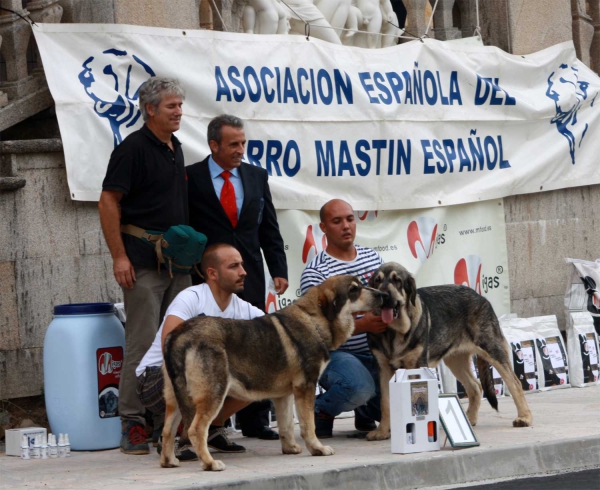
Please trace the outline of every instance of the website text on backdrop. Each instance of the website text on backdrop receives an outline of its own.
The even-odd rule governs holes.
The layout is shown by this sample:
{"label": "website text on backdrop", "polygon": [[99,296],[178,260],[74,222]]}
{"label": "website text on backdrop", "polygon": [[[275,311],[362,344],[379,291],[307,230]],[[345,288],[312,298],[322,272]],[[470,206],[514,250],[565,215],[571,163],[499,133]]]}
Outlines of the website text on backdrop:
{"label": "website text on backdrop", "polygon": [[[206,249],[202,258],[201,269],[206,283],[190,287],[178,294],[167,310],[164,321],[155,336],[154,341],[136,370],[139,397],[143,405],[154,413],[165,414],[163,358],[163,348],[164,340],[170,332],[186,320],[202,316],[249,320],[264,315],[262,311],[239,298],[238,294],[244,290],[246,274],[239,251],[230,245],[224,244],[213,244]],[[232,442],[228,439],[224,423],[233,414],[249,404],[226,397],[223,406],[209,428],[208,437],[208,446],[222,452],[244,452],[245,448]],[[183,460],[198,459],[195,453],[184,436],[178,446],[178,459]]]}
{"label": "website text on backdrop", "polygon": [[[266,281],[261,249],[264,255],[277,294],[283,294],[288,286],[287,260],[268,183],[268,172],[262,168],[242,162],[246,140],[243,122],[237,117],[230,115],[221,115],[211,120],[208,126],[207,137],[212,155],[187,168],[190,223],[193,228],[207,236],[209,245],[213,243],[229,243],[240,251],[248,275],[245,289],[240,297],[265,312]],[[252,405],[239,413],[237,417],[246,436],[268,439],[277,439],[277,433],[269,428],[268,412],[270,404],[264,401]]]}
{"label": "website text on backdrop", "polygon": [[[315,419],[317,436],[323,438],[332,437],[334,418],[343,412],[355,410],[355,429],[366,432],[376,429],[375,420],[380,420],[380,401],[377,364],[368,347],[366,336],[368,332],[383,332],[388,327],[381,317],[369,312],[356,319],[353,336],[336,351],[330,353],[331,359],[319,380],[319,385],[327,391],[317,396],[315,404]],[[348,202],[338,199],[333,199],[324,204],[320,212],[320,227],[327,239],[327,248],[316,256],[306,267],[302,274],[300,287],[302,294],[330,277],[346,274],[355,275],[365,286],[373,272],[384,262],[376,251],[355,244],[356,224],[353,208]]]}
{"label": "website text on backdrop", "polygon": [[[178,273],[172,275],[167,271],[157,270],[157,256],[153,246],[132,235],[121,233],[122,225],[131,225],[147,230],[167,231],[171,226],[188,225],[187,186],[184,167],[184,158],[180,143],[173,133],[179,130],[185,92],[176,79],[152,77],[139,90],[139,105],[145,124],[141,129],[130,134],[113,150],[102,186],[102,193],[98,204],[102,229],[112,257],[115,278],[123,290],[126,316],[126,342],[124,363],[119,388],[119,413],[122,423],[121,451],[130,454],[149,454],[145,430],[145,410],[137,395],[135,369],[150,346],[169,304],[180,291],[191,285],[190,274]],[[162,417],[154,417],[154,425],[158,428],[162,423]]]}
{"label": "website text on backdrop", "polygon": [[[461,285],[447,285],[418,288],[413,277],[400,263],[388,262],[380,267],[370,279],[369,285],[388,294],[381,312],[381,318],[390,325],[384,332],[367,334],[369,345],[379,365],[381,396],[381,422],[378,428],[367,435],[367,440],[382,440],[390,437],[390,406],[389,383],[395,371],[400,368],[412,369],[437,366],[442,359],[465,388],[469,399],[467,415],[472,426],[476,425],[482,393],[494,409],[498,409],[491,366],[495,367],[508,387],[517,408],[518,416],[513,422],[514,427],[532,426],[532,416],[519,381],[511,366],[509,345],[503,334],[497,317],[489,301],[469,287]],[[477,356],[477,366],[481,380],[481,385],[471,371],[471,360],[473,355]]]}
{"label": "website text on backdrop", "polygon": [[382,306],[384,293],[363,286],[357,277],[345,275],[330,278],[309,291],[294,303],[277,312],[248,321],[205,317],[192,319],[179,326],[166,338],[164,346],[165,392],[166,409],[161,467],[178,467],[179,462],[174,453],[174,438],[177,427],[182,418],[189,431],[190,438],[205,470],[220,471],[225,469],[223,462],[214,460],[208,450],[206,437],[211,420],[217,415],[226,396],[248,402],[270,396],[275,404],[283,454],[300,454],[301,448],[294,439],[293,400],[298,414],[301,434],[310,453],[315,456],[334,455],[334,450],[320,442],[315,435],[314,414],[315,391],[319,376],[330,357],[330,351],[336,349],[349,338],[354,330],[354,313],[369,311]]}

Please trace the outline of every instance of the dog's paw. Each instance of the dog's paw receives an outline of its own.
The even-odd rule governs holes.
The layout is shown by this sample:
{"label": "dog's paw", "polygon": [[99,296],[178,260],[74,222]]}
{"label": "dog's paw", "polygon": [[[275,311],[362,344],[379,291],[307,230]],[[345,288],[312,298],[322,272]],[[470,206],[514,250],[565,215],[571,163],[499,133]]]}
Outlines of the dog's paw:
{"label": "dog's paw", "polygon": [[310,451],[313,456],[328,456],[336,454],[333,448],[329,446],[320,446],[322,447],[309,448]]}
{"label": "dog's paw", "polygon": [[164,457],[164,461],[161,457],[161,467],[166,468],[172,468],[181,466],[179,461],[176,457],[170,460]]}
{"label": "dog's paw", "polygon": [[218,460],[213,460],[211,463],[207,464],[203,462],[202,463],[202,467],[204,471],[222,471],[226,469],[226,466],[222,461]]}
{"label": "dog's paw", "polygon": [[528,427],[532,426],[532,419],[529,417],[517,417],[513,422],[513,426],[516,427]]}
{"label": "dog's paw", "polygon": [[299,454],[303,451],[302,450],[301,446],[297,444],[291,444],[286,446],[282,446],[282,453],[285,454]]}
{"label": "dog's paw", "polygon": [[384,430],[380,428],[376,428],[378,429],[372,431],[367,434],[366,439],[369,441],[373,441],[386,440],[390,438],[391,434],[389,430]]}

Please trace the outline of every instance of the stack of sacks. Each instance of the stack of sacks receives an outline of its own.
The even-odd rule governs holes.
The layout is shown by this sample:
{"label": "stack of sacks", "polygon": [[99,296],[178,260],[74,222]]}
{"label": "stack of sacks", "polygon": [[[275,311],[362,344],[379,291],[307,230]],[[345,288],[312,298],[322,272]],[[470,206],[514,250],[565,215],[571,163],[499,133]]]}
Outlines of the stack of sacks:
{"label": "stack of sacks", "polygon": [[575,312],[570,314],[567,327],[567,343],[570,365],[571,385],[575,387],[583,387],[596,385],[600,384],[599,377],[598,354],[599,350],[598,339],[594,324],[594,320],[588,312]]}

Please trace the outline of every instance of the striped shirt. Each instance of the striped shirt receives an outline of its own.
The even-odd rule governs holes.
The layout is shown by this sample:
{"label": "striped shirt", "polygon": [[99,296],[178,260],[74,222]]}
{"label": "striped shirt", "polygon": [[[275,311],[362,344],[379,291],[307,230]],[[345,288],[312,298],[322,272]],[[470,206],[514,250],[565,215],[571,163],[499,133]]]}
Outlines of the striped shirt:
{"label": "striped shirt", "polygon": [[[307,265],[302,274],[300,284],[302,295],[311,287],[320,284],[330,277],[347,274],[357,276],[361,281],[363,285],[367,284],[369,279],[375,271],[384,262],[378,253],[371,249],[355,245],[357,254],[354,260],[350,261],[342,261],[331,256],[324,251],[320,253]],[[358,354],[370,353],[367,341],[366,333],[361,333],[351,337],[348,341],[343,344],[339,349]]]}

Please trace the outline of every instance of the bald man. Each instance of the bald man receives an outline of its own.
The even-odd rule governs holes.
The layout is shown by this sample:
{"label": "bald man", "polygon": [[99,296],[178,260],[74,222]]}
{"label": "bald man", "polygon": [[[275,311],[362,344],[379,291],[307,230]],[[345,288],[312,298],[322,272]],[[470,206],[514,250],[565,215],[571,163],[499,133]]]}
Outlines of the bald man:
{"label": "bald man", "polygon": [[[143,358],[136,371],[140,399],[145,408],[157,415],[165,412],[163,393],[164,380],[162,371],[164,342],[168,334],[185,321],[198,316],[207,316],[247,320],[264,315],[263,311],[236,296],[243,291],[246,273],[244,269],[241,255],[235,247],[225,244],[215,244],[208,247],[203,254],[201,269],[206,281],[204,284],[189,287],[177,295],[166,311],[165,318],[155,337],[154,342]],[[227,397],[220,412],[209,429],[208,446],[220,452],[237,453],[246,451],[244,447],[235,443],[228,439],[226,430],[223,426],[225,421],[235,413],[245,407],[249,403]],[[190,443],[182,444],[178,447],[176,456],[181,460],[196,460],[197,456]],[[160,442],[158,448],[160,454],[161,447]]]}
{"label": "bald man", "polygon": [[[355,319],[355,330],[353,336],[336,351],[330,352],[330,361],[318,382],[327,391],[317,397],[315,404],[315,416],[316,434],[318,438],[331,438],[334,418],[342,412],[355,410],[355,426],[357,430],[366,432],[376,428],[374,420],[380,420],[380,400],[377,362],[369,350],[366,332],[380,333],[388,327],[380,317],[370,312]],[[310,287],[320,284],[329,277],[346,274],[358,276],[365,286],[373,272],[384,262],[378,253],[373,250],[355,244],[356,224],[353,208],[348,202],[335,198],[322,206],[320,213],[320,227],[327,238],[327,248],[313,259],[306,267],[301,276],[301,290],[303,295]]]}

